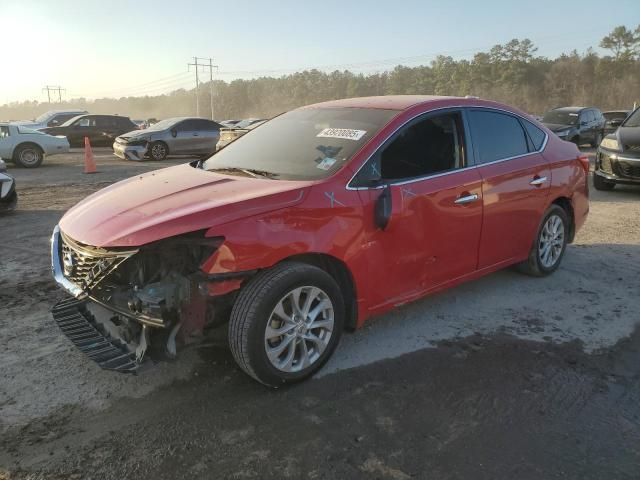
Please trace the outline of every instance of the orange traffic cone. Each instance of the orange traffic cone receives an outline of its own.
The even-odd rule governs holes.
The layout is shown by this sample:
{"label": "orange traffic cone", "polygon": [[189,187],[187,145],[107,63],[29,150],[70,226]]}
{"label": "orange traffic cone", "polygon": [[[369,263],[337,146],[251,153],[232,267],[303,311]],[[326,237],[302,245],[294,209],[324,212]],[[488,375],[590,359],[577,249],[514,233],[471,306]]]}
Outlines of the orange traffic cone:
{"label": "orange traffic cone", "polygon": [[84,139],[85,146],[84,157],[84,173],[87,174],[96,173],[96,165],[94,159],[93,154],[90,143],[89,138],[85,136]]}

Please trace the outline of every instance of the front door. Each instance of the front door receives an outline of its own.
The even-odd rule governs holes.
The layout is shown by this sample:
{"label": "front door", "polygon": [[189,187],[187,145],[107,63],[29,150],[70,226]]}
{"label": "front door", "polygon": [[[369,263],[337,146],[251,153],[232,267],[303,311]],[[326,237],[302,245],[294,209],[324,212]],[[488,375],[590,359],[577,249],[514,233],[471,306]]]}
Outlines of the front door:
{"label": "front door", "polygon": [[[351,185],[360,188],[365,208],[365,214],[368,241],[367,246],[373,297],[367,302],[375,309],[384,305],[401,303],[449,281],[473,272],[477,267],[477,257],[482,218],[481,179],[476,169],[467,162],[466,141],[461,112],[454,110],[421,116],[409,123],[388,140],[357,174]],[[383,230],[377,227],[373,221],[376,201],[383,191],[381,184],[390,186],[394,203],[388,227]]]}
{"label": "front door", "polygon": [[482,178],[483,222],[479,253],[479,269],[500,264],[523,260],[527,257],[545,209],[551,181],[551,173],[548,164],[540,152],[545,143],[546,134],[527,121],[505,112],[482,109],[469,109],[468,114],[470,128],[478,170]]}

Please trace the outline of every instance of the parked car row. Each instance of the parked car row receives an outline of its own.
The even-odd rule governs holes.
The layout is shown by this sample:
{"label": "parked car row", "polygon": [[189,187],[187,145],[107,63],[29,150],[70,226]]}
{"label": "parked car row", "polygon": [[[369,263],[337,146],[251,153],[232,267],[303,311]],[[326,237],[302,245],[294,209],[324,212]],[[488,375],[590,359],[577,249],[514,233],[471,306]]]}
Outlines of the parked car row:
{"label": "parked car row", "polygon": [[[238,121],[234,120],[220,123],[224,125],[232,125],[221,130],[220,139],[217,145],[218,150],[224,147],[254,129],[266,122],[268,120],[262,119],[250,119],[246,120],[240,120]],[[231,124],[230,122],[236,122]]]}
{"label": "parked car row", "polygon": [[578,145],[588,144],[596,148],[605,136],[614,132],[633,111],[622,109],[602,112],[594,107],[561,107],[549,111],[541,117],[533,115],[536,119],[540,121],[558,136],[564,140],[570,141]]}

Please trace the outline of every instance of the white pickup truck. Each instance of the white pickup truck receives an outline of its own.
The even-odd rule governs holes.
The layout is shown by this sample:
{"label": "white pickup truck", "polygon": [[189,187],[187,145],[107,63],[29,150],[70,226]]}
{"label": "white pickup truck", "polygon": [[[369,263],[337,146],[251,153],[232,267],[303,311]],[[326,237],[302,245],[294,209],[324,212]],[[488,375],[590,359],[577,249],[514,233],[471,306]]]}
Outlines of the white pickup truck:
{"label": "white pickup truck", "polygon": [[51,155],[65,153],[69,152],[69,143],[66,137],[62,136],[54,136],[30,129],[23,126],[10,123],[0,123],[0,159],[5,159],[13,161],[17,165],[27,168],[37,168],[42,162],[45,155]]}

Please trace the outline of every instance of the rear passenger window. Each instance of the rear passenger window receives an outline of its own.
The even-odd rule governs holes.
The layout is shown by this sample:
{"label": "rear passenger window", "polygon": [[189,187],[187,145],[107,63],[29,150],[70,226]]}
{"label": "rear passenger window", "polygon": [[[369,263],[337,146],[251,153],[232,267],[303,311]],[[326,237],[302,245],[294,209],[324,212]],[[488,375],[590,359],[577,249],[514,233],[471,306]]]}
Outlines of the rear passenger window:
{"label": "rear passenger window", "polygon": [[527,154],[528,150],[527,140],[523,129],[518,119],[513,116],[496,112],[481,110],[469,110],[469,116],[471,136],[477,156],[478,162],[482,164]]}
{"label": "rear passenger window", "polygon": [[532,123],[523,119],[522,121],[532,143],[533,148],[532,151],[538,151],[541,149],[545,139],[546,134],[539,128]]}

